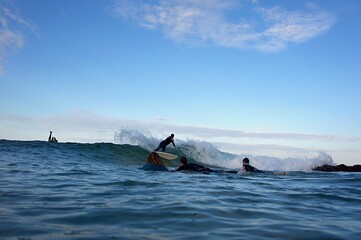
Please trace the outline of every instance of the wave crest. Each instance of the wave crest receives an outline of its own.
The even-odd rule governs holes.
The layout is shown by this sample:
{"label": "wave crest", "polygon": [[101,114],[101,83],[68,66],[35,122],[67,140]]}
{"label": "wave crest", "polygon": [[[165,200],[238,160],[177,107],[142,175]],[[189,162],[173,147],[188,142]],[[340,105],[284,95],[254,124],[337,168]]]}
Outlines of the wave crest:
{"label": "wave crest", "polygon": [[[267,156],[255,156],[248,154],[234,154],[221,151],[210,142],[194,140],[192,139],[184,140],[176,139],[177,150],[170,146],[167,148],[167,152],[174,153],[178,155],[185,156],[190,159],[205,165],[210,166],[238,170],[242,168],[242,161],[244,157],[248,157],[250,160],[252,165],[259,169],[271,171],[308,171],[317,166],[321,166],[327,164],[334,165],[332,157],[324,152],[318,152],[318,155],[311,157],[294,157],[282,158]],[[123,128],[116,132],[114,138],[116,143],[136,145],[149,151],[151,151],[157,147],[159,142],[164,139],[152,135],[149,131],[139,129]]]}

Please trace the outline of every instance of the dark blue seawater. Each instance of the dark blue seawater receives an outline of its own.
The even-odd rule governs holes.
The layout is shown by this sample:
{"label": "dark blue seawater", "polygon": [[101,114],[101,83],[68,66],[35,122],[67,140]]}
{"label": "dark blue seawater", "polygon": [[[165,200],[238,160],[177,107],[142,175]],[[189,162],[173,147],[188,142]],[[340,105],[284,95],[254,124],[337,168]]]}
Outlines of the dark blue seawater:
{"label": "dark blue seawater", "polygon": [[[172,172],[153,172],[140,170],[149,152],[143,148],[129,145],[61,143],[57,144],[37,141],[14,141],[0,140],[0,239],[361,239],[361,174],[354,173],[291,172],[287,175],[276,175],[271,173],[247,175],[237,174],[207,174]],[[169,170],[176,167],[174,162],[168,164]]]}

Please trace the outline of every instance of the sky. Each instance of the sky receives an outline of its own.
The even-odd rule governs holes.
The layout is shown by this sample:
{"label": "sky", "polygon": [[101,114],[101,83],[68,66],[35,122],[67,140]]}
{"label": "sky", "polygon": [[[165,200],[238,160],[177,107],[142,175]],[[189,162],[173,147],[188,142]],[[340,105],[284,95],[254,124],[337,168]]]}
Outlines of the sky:
{"label": "sky", "polygon": [[190,139],[215,143],[220,150],[237,153],[282,157],[307,156],[324,152],[330,155],[336,163],[361,164],[361,30],[361,2],[357,0],[334,0],[302,1],[274,0],[173,0],[145,1],[133,0],[61,0],[57,1],[39,0],[0,0],[0,139],[23,140],[46,140],[51,129],[60,142],[114,142],[115,133],[122,128],[138,129],[162,138],[174,133],[178,139]]}

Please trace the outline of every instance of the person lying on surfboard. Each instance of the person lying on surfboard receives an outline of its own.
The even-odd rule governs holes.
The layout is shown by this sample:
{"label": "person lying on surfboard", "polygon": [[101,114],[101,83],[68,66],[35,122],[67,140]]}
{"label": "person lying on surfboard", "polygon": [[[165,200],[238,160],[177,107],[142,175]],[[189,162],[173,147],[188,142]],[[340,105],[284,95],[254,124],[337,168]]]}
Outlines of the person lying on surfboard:
{"label": "person lying on surfboard", "polygon": [[244,173],[247,172],[251,172],[264,173],[264,171],[258,170],[258,169],[254,167],[249,164],[249,160],[248,158],[244,158],[242,162],[243,166],[242,165],[242,170]]}
{"label": "person lying on surfboard", "polygon": [[[146,159],[146,164],[142,167],[139,169],[150,171],[169,171],[162,161],[160,156],[155,152],[151,152],[148,156],[147,161]],[[198,172],[206,174],[211,174],[209,173],[216,172],[211,169],[205,167],[198,164],[192,163],[188,163],[186,157],[181,157],[180,162],[181,166],[176,170],[174,171],[183,171]]]}
{"label": "person lying on surfboard", "polygon": [[180,162],[181,164],[176,171],[184,171],[201,172],[207,174],[214,172],[216,172],[211,169],[203,166],[202,166],[198,164],[192,163],[188,163],[187,158],[185,157],[181,157]]}
{"label": "person lying on surfboard", "polygon": [[159,146],[153,151],[159,151],[157,150],[162,149],[162,152],[164,152],[168,144],[169,145],[171,142],[176,149],[176,147],[174,141],[174,134],[172,133],[171,135],[164,140],[160,142]]}
{"label": "person lying on surfboard", "polygon": [[249,164],[249,160],[248,158],[244,158],[242,162],[243,163],[242,170],[241,170],[238,172],[243,174],[246,173],[272,173],[276,175],[288,175],[288,172],[276,172],[266,171],[258,170],[258,169],[254,167]]}

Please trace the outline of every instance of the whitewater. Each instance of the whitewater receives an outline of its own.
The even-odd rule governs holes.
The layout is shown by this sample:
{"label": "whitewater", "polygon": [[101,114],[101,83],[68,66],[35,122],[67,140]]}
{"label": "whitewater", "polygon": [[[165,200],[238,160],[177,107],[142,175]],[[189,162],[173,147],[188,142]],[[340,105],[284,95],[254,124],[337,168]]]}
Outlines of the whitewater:
{"label": "whitewater", "polygon": [[[179,155],[185,155],[192,161],[215,169],[236,170],[241,168],[241,161],[244,156],[250,157],[251,163],[261,169],[271,171],[263,174],[239,174],[217,173],[211,174],[172,172],[158,172],[141,170],[150,151],[155,148],[161,139],[134,131],[128,132],[120,131],[115,134],[115,143],[51,143],[44,141],[22,141],[0,140],[0,239],[358,239],[361,235],[361,173],[329,173],[310,171],[314,166],[333,163],[331,157],[324,153],[311,158],[290,158],[282,159],[264,156],[238,155],[220,151],[212,144],[208,142],[192,140],[176,141],[177,147],[168,146],[167,151]],[[173,170],[179,165],[177,160],[169,161],[163,160],[168,169]],[[272,171],[288,171],[289,175],[275,175]]]}
{"label": "whitewater", "polygon": [[[317,166],[321,166],[326,164],[331,165],[335,165],[331,156],[324,152],[319,152],[317,156],[309,157],[309,156],[281,158],[268,156],[255,156],[248,154],[241,154],[239,155],[221,151],[213,144],[209,142],[190,139],[186,140],[176,139],[177,149],[175,149],[170,144],[167,150],[168,152],[182,156],[185,156],[195,162],[209,166],[235,170],[242,168],[242,160],[246,157],[251,159],[251,164],[260,169],[268,171],[309,171]],[[123,128],[116,132],[114,138],[115,142],[122,144],[129,144],[141,147],[152,152],[161,140],[158,138],[153,136],[149,131]]]}

